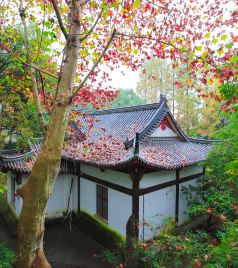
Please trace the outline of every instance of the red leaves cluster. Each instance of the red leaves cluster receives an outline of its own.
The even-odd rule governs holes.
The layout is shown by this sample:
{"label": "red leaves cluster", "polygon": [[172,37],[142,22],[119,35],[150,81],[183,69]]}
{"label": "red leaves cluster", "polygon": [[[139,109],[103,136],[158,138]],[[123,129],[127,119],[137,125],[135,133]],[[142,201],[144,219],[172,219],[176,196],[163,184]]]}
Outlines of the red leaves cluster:
{"label": "red leaves cluster", "polygon": [[88,107],[88,104],[90,104],[93,108],[98,109],[103,108],[101,107],[106,107],[110,106],[110,102],[112,102],[117,96],[118,98],[118,91],[108,90],[96,89],[98,90],[93,90],[89,88],[82,88],[79,93],[74,97],[73,102],[75,104],[77,104],[83,107]]}
{"label": "red leaves cluster", "polygon": [[66,143],[64,147],[64,154],[75,159],[79,159],[82,161],[89,162],[97,164],[106,165],[110,163],[111,164],[115,163],[116,164],[121,161],[124,160],[125,156],[128,152],[123,148],[125,147],[123,141],[118,138],[111,135],[103,135],[96,140],[88,139],[82,142],[78,142],[78,144],[72,143]]}

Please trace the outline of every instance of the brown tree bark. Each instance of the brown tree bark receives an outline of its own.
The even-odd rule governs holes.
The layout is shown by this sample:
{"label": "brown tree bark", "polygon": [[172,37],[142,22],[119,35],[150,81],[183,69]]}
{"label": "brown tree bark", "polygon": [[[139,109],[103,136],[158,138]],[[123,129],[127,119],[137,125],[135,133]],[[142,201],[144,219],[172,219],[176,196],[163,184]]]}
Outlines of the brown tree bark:
{"label": "brown tree bark", "polygon": [[134,215],[132,214],[128,220],[126,227],[126,252],[125,254],[126,268],[134,268],[138,267],[138,263],[137,244],[138,239],[137,234],[137,226],[138,222],[135,219]]}
{"label": "brown tree bark", "polygon": [[69,102],[72,91],[72,86],[76,70],[79,53],[80,35],[80,7],[79,9],[80,0],[72,0],[70,30],[65,48],[65,54],[60,81],[58,87],[58,93],[52,109],[51,118],[43,145],[40,153],[34,165],[27,182],[19,189],[18,193],[23,199],[23,205],[20,217],[19,228],[18,232],[19,236],[19,247],[15,265],[18,268],[49,268],[50,266],[45,257],[43,249],[44,223],[47,204],[52,191],[53,184],[58,174],[60,166],[62,149],[67,123],[67,116],[69,108]]}

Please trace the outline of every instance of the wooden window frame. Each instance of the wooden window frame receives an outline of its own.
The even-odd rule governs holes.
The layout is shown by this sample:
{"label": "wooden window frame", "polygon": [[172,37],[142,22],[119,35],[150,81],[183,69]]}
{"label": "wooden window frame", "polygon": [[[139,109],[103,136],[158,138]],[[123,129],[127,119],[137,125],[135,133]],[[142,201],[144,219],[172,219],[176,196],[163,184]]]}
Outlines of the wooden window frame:
{"label": "wooden window frame", "polygon": [[108,220],[108,188],[105,187],[101,185],[97,184],[96,187],[96,211],[97,215],[101,217],[106,220]]}

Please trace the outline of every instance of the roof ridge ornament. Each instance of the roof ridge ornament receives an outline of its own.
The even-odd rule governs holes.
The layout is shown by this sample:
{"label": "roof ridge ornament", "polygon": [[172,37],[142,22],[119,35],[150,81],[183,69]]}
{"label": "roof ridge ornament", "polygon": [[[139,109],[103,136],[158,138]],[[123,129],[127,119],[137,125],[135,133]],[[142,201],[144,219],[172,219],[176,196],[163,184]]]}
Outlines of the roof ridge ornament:
{"label": "roof ridge ornament", "polygon": [[135,140],[134,152],[134,156],[139,156],[139,140],[140,138],[139,133],[136,133]]}
{"label": "roof ridge ornament", "polygon": [[167,103],[168,101],[166,95],[167,94],[160,93],[160,100],[161,102],[164,101]]}

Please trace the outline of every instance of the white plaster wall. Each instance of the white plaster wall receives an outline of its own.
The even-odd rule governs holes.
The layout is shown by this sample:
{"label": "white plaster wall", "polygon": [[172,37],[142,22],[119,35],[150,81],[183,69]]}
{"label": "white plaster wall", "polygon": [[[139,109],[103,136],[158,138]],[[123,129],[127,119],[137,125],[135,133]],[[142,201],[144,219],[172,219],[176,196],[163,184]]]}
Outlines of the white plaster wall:
{"label": "white plaster wall", "polygon": [[[124,194],[112,189],[108,188],[108,224],[123,235],[126,235],[126,224],[131,214],[132,208],[132,200],[131,196]],[[80,205],[82,209],[86,209],[89,212],[94,215],[96,214],[96,186],[97,184],[88,180],[81,178],[80,181]]]}
{"label": "white plaster wall", "polygon": [[[139,233],[140,239],[143,239],[143,224],[144,226],[144,240],[148,239],[154,236],[158,232],[162,225],[165,219],[169,217],[174,217],[175,211],[175,186],[171,186],[161,190],[157,191],[144,195],[144,201],[142,196],[140,196],[140,224]],[[142,210],[144,205],[144,211]]]}
{"label": "white plaster wall", "polygon": [[181,190],[183,186],[189,187],[187,186],[191,185],[195,186],[196,182],[196,179],[194,179],[194,180],[183,183],[180,184],[180,192],[179,209],[179,224],[181,224],[182,223],[188,219],[188,216],[186,212],[187,208],[187,204],[185,192],[184,194]]}
{"label": "white plaster wall", "polygon": [[[78,209],[78,196],[77,192],[78,186],[78,181],[76,176],[72,174],[68,174],[64,175],[60,174],[62,175],[59,175],[54,184],[52,194],[50,198],[48,203],[46,217],[49,218],[55,218],[63,216],[63,212],[66,211],[70,189],[71,184],[71,180],[73,177],[73,184],[70,201],[69,206],[69,211],[73,211],[71,210],[77,211]],[[16,197],[14,206],[17,214],[18,215],[20,214],[22,207],[22,198],[20,197]],[[20,185],[15,184],[15,189],[17,189],[26,182],[28,175],[24,174],[22,177],[22,184]]]}
{"label": "white plaster wall", "polygon": [[108,224],[111,226],[123,235],[125,236],[126,234],[126,225],[132,211],[132,197],[128,195],[119,192],[109,188],[108,193]]}
{"label": "white plaster wall", "polygon": [[167,170],[163,171],[153,172],[145,174],[143,178],[140,182],[140,188],[145,188],[149,187],[162,183],[176,179],[176,172],[172,170]]}
{"label": "white plaster wall", "polygon": [[90,213],[95,214],[96,214],[96,185],[95,183],[82,178],[80,180],[80,207],[89,211]]}
{"label": "white plaster wall", "polygon": [[85,174],[93,176],[97,178],[117,184],[131,189],[132,187],[132,182],[128,174],[122,172],[106,169],[105,171],[101,171],[99,168],[87,166],[88,165],[80,165],[80,168],[81,172],[85,173]]}
{"label": "white plaster wall", "polygon": [[181,169],[183,170],[180,170],[179,174],[180,178],[188,176],[195,174],[202,173],[203,171],[203,169],[201,167],[197,166],[188,166],[190,167],[185,167]]}
{"label": "white plaster wall", "polygon": [[71,180],[73,179],[72,191],[71,193],[68,212],[73,211],[77,211],[78,207],[78,196],[77,198],[78,181],[77,176],[72,174],[60,174],[57,178],[53,187],[52,195],[51,196],[48,203],[46,215],[47,218],[57,218],[63,216],[63,213],[66,212],[68,203],[71,184]]}
{"label": "white plaster wall", "polygon": [[[20,215],[21,209],[22,209],[23,201],[21,197],[20,196],[16,196],[15,199],[15,206],[16,214],[19,215]],[[15,182],[15,188],[16,190],[22,186],[27,180],[28,176],[27,174],[23,174],[22,177],[21,183],[22,182],[20,185],[17,185]]]}
{"label": "white plaster wall", "polygon": [[[140,227],[139,232],[141,240],[143,237],[143,222],[146,222],[155,227],[159,226],[160,226],[164,219],[170,217],[175,218],[175,189],[176,189],[175,185],[144,195],[144,214],[143,211],[143,196],[140,196]],[[176,171],[171,171],[162,171],[145,174],[143,178],[140,183],[140,188],[145,188],[149,187],[169,181],[176,179]],[[188,218],[185,213],[187,208],[187,204],[185,194],[181,190],[182,186],[187,186],[191,184],[195,185],[196,179],[195,180],[186,182],[181,184],[180,185],[179,216],[179,223],[181,223]],[[202,171],[202,167],[192,166],[190,167],[186,167],[181,170],[179,174],[180,178],[203,172]],[[155,234],[156,230],[155,228],[152,232],[149,227],[144,227],[144,239],[150,239]]]}
{"label": "white plaster wall", "polygon": [[12,202],[12,191],[13,193],[12,184],[12,176],[10,170],[7,174],[7,200],[9,203]]}
{"label": "white plaster wall", "polygon": [[177,137],[177,134],[172,130],[168,127],[166,127],[163,131],[161,127],[159,127],[150,134],[150,137]]}

